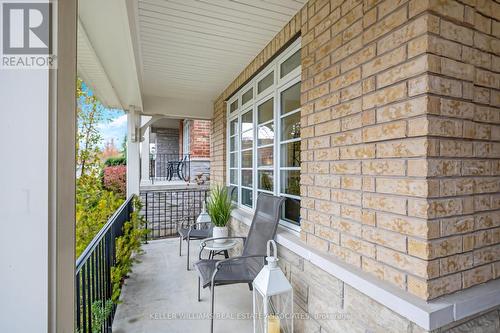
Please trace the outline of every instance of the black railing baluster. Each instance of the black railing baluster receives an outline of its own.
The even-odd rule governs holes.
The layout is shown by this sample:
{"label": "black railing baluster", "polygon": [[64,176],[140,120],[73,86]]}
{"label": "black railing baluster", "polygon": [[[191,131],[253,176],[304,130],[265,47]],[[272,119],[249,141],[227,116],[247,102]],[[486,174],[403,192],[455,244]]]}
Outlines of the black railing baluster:
{"label": "black railing baluster", "polygon": [[83,332],[87,332],[87,310],[86,303],[87,305],[86,292],[86,287],[85,270],[86,266],[84,265],[82,269],[82,313],[82,320]]}
{"label": "black railing baluster", "polygon": [[[78,259],[76,263],[75,282],[75,292],[76,328],[82,333],[90,333],[92,330],[92,305],[96,301],[101,300],[104,307],[107,301],[112,299],[112,294],[111,267],[116,264],[116,238],[123,235],[123,224],[128,221],[133,210],[132,197],[129,197],[113,215],[90,243]],[[113,305],[112,311],[99,331],[102,332],[110,332],[114,315],[116,310],[116,305]]]}
{"label": "black railing baluster", "polygon": [[145,202],[144,208],[145,210],[144,214],[147,221],[145,227],[150,230],[145,240],[152,240],[170,237],[177,237],[178,227],[184,224],[184,226],[194,223],[201,210],[204,201],[206,201],[208,188],[204,187],[200,187],[194,190],[192,189],[178,189],[156,190],[143,191],[140,196]]}
{"label": "black railing baluster", "polygon": [[75,309],[76,313],[75,314],[76,322],[76,326],[77,330],[80,330],[81,326],[81,312],[80,301],[81,303],[80,296],[80,272],[76,273],[75,282],[75,288],[76,294],[75,298],[77,303],[76,304]]}
{"label": "black railing baluster", "polygon": [[146,208],[145,215],[146,222],[145,227],[146,229],[145,240],[146,245],[148,241],[148,225],[149,227],[148,213],[149,209],[148,208],[148,192],[146,192],[145,195],[145,206]]}

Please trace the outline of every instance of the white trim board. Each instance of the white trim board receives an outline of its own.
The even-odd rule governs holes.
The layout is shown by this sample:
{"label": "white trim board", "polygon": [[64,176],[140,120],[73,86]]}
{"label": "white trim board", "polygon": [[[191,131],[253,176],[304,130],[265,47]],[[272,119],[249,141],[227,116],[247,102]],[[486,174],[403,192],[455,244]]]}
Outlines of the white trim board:
{"label": "white trim board", "polygon": [[[400,289],[376,278],[371,275],[332,257],[322,253],[301,242],[296,233],[280,226],[276,238],[277,242],[308,261],[400,315],[415,323],[426,330],[433,330],[444,326],[448,324],[482,312],[500,305],[500,279],[495,280],[449,295],[427,302]],[[235,209],[232,213],[232,217],[250,226],[253,215],[240,209]]]}

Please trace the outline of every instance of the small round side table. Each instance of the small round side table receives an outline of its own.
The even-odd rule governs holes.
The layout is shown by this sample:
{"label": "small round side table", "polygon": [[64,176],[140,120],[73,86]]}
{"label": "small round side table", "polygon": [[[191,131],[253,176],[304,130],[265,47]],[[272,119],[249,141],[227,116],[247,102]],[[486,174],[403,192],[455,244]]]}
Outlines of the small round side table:
{"label": "small round side table", "polygon": [[223,254],[227,260],[227,258],[229,258],[228,250],[232,249],[239,243],[235,240],[233,240],[229,239],[222,243],[218,243],[213,240],[206,241],[205,244],[204,250],[210,251],[209,252],[209,258],[207,259],[213,259],[216,255],[220,255]]}

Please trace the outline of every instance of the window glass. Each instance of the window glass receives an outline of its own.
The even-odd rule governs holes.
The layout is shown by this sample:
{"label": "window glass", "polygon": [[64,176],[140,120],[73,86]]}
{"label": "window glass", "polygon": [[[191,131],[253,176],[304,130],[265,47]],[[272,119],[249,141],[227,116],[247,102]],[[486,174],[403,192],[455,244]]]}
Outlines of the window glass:
{"label": "window glass", "polygon": [[233,167],[238,167],[238,165],[237,152],[233,153],[231,153],[230,156],[230,166]]}
{"label": "window glass", "polygon": [[253,128],[253,113],[252,111],[248,111],[241,116],[242,129],[240,130],[243,132],[249,130]]}
{"label": "window glass", "polygon": [[235,101],[231,103],[230,108],[230,113],[231,113],[237,110],[238,106],[238,100],[235,100]]}
{"label": "window glass", "polygon": [[230,183],[233,184],[238,184],[237,177],[237,169],[231,169],[230,172]]}
{"label": "window glass", "polygon": [[298,50],[291,56],[280,65],[280,78],[282,78],[291,72],[291,71],[300,66],[301,62],[301,54],[300,50]]}
{"label": "window glass", "polygon": [[237,151],[238,149],[238,143],[237,136],[234,136],[230,138],[230,151]]}
{"label": "window glass", "polygon": [[281,140],[283,141],[300,138],[301,127],[300,126],[300,112],[296,112],[286,116],[282,118],[281,123]]}
{"label": "window glass", "polygon": [[281,145],[281,167],[300,167],[301,157],[301,153],[300,149],[301,141],[295,141],[293,142],[289,142]]}
{"label": "window glass", "polygon": [[299,196],[300,194],[300,170],[281,170],[281,193],[282,193]]}
{"label": "window glass", "polygon": [[274,142],[274,133],[275,131],[274,126],[274,122],[273,122],[263,125],[259,126],[258,129],[258,135],[257,133],[258,139],[258,145],[261,146],[271,144],[275,143]]}
{"label": "window glass", "polygon": [[253,174],[252,170],[242,170],[241,173],[242,180],[241,185],[244,186],[248,187],[252,187],[252,182],[253,184],[252,177],[253,179]]}
{"label": "window glass", "polygon": [[238,201],[238,190],[234,190],[236,191],[233,191],[232,196],[232,201],[235,203],[239,202]]}
{"label": "window glass", "polygon": [[238,121],[237,119],[230,121],[230,134],[231,136],[236,134],[237,132],[238,125]]}
{"label": "window glass", "polygon": [[242,96],[242,105],[250,101],[253,97],[253,88],[250,88],[249,90],[245,92]]}
{"label": "window glass", "polygon": [[269,191],[273,191],[274,189],[273,171],[262,170],[259,170],[258,173],[258,189]]}
{"label": "window glass", "polygon": [[242,134],[241,143],[242,149],[245,149],[252,148],[253,140],[253,131],[250,130],[243,133]]}
{"label": "window glass", "polygon": [[266,122],[272,120],[274,116],[273,107],[274,103],[274,99],[272,98],[258,106],[258,124],[261,124]]}
{"label": "window glass", "polygon": [[285,90],[281,93],[281,114],[283,115],[291,111],[293,111],[299,108],[300,108],[300,82],[296,84]]}
{"label": "window glass", "polygon": [[274,151],[273,153],[274,146],[269,146],[271,147],[258,148],[258,155],[257,153],[258,161],[258,166],[272,166],[273,164],[273,157]]}
{"label": "window glass", "polygon": [[282,215],[282,219],[288,222],[298,225],[300,225],[300,200],[293,198],[289,198],[287,197],[284,202]]}
{"label": "window glass", "polygon": [[271,72],[261,80],[258,83],[257,91],[259,94],[265,90],[273,85],[274,81],[274,72]]}
{"label": "window glass", "polygon": [[252,168],[253,163],[252,161],[253,155],[252,150],[241,151],[242,159],[242,168]]}
{"label": "window glass", "polygon": [[252,208],[253,206],[253,191],[245,188],[242,188],[241,191],[242,191],[241,196],[242,196],[241,201],[242,204],[248,207]]}

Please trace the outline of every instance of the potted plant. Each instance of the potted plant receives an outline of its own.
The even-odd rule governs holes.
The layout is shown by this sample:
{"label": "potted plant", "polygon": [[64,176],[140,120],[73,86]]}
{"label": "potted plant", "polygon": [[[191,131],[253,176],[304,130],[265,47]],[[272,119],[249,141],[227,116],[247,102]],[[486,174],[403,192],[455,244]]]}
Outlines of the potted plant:
{"label": "potted plant", "polygon": [[[207,211],[211,218],[212,223],[214,224],[213,233],[214,238],[224,237],[228,237],[228,230],[227,225],[231,216],[232,206],[231,198],[228,196],[228,192],[226,188],[218,185],[212,189],[210,196],[207,203]],[[224,239],[215,240],[216,243],[223,243],[226,241]]]}

